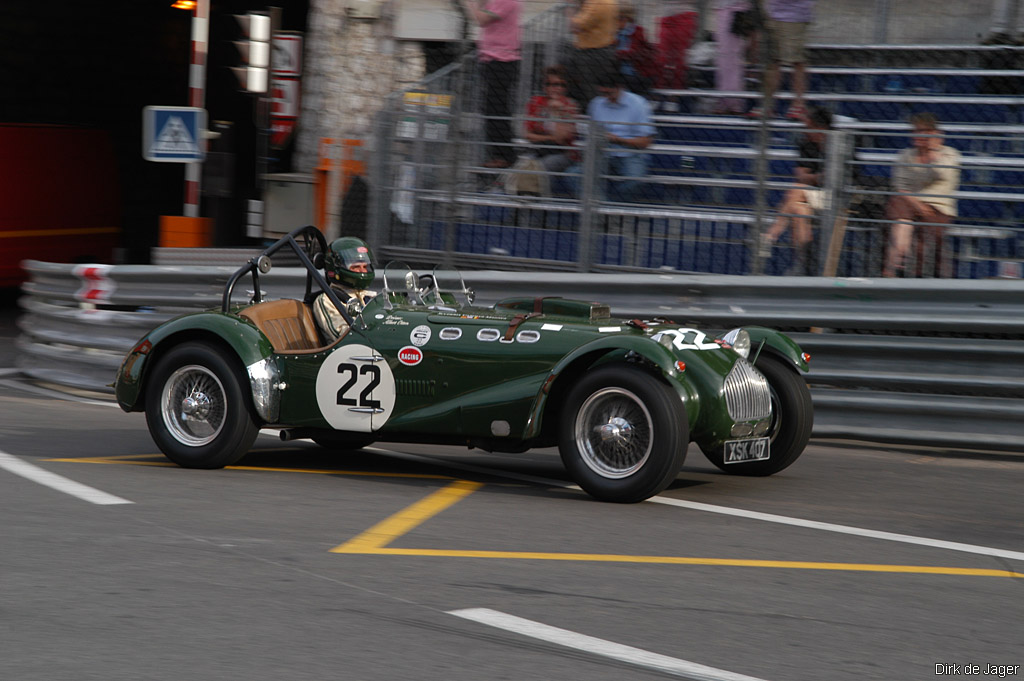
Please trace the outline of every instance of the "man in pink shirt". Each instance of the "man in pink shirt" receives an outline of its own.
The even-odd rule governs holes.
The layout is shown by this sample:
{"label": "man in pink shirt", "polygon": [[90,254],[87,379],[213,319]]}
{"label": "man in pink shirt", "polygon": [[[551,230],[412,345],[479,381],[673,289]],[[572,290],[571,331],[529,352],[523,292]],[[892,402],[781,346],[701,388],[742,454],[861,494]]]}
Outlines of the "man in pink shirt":
{"label": "man in pink shirt", "polygon": [[483,165],[492,168],[504,168],[513,165],[516,156],[512,141],[513,135],[511,121],[511,95],[518,76],[520,57],[520,30],[521,0],[463,0],[468,13],[481,28],[477,44],[485,90],[483,110],[485,118],[485,135],[489,144],[488,158]]}

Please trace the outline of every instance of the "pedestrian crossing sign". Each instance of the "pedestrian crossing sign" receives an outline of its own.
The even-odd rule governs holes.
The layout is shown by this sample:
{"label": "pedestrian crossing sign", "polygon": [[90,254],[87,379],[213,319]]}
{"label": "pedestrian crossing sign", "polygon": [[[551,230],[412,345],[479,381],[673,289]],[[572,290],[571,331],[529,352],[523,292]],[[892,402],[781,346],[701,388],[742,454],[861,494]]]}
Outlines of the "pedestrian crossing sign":
{"label": "pedestrian crossing sign", "polygon": [[206,110],[195,107],[173,107],[149,106],[144,108],[143,125],[143,156],[146,160],[161,162],[202,162],[205,153],[201,132],[206,129]]}

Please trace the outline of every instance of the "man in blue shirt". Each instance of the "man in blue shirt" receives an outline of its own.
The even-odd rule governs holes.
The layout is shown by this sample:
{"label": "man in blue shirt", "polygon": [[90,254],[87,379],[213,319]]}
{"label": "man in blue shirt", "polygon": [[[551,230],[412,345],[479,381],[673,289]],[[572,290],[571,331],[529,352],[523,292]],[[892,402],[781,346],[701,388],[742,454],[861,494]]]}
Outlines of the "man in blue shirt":
{"label": "man in blue shirt", "polygon": [[[657,132],[652,121],[651,105],[645,98],[625,89],[622,74],[616,71],[604,74],[598,82],[598,95],[588,104],[587,112],[593,122],[599,123],[605,132],[607,144],[605,152],[606,174],[630,178],[640,178],[648,173],[648,155],[639,151],[651,146]],[[625,202],[633,201],[641,184],[640,179],[610,180],[607,194],[609,199]]]}

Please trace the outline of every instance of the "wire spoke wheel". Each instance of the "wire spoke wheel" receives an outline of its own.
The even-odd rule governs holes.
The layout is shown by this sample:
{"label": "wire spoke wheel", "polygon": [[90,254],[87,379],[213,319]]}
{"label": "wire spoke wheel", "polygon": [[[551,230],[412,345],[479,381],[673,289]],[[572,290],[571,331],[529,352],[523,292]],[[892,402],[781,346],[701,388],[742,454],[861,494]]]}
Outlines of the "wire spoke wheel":
{"label": "wire spoke wheel", "polygon": [[216,469],[236,463],[252,445],[259,431],[259,423],[251,402],[249,383],[237,357],[225,349],[193,340],[173,347],[160,357],[145,384],[146,420],[155,443],[171,461],[188,468]]}
{"label": "wire spoke wheel", "polygon": [[585,464],[598,475],[610,479],[621,479],[633,474],[647,462],[651,454],[653,425],[650,413],[637,396],[623,388],[606,388],[591,395],[581,406],[577,414],[575,425],[575,435],[576,443]]}
{"label": "wire spoke wheel", "polygon": [[573,480],[584,490],[597,499],[621,503],[635,503],[655,495],[671,483],[682,465],[689,440],[689,430],[685,411],[676,391],[660,377],[647,371],[623,364],[611,363],[585,372],[567,393],[559,427],[559,448],[562,460]]}
{"label": "wire spoke wheel", "polygon": [[164,384],[161,401],[161,414],[170,435],[184,445],[195,447],[209,444],[219,435],[224,426],[227,407],[227,399],[223,384],[211,370],[201,365],[188,365],[177,369]]}

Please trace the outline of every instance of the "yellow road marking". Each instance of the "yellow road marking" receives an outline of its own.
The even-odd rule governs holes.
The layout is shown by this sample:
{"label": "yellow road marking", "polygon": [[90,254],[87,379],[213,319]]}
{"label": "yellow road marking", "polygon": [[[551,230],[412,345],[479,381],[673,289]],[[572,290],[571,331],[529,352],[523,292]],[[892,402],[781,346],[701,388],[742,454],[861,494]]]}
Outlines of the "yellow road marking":
{"label": "yellow road marking", "polygon": [[[319,469],[268,467],[239,465],[224,467],[227,470],[300,473],[309,474],[379,477],[394,478],[423,479],[452,480],[451,476],[432,474],[420,474],[389,472]],[[112,464],[147,466],[178,467],[170,461],[142,461],[138,455],[128,455],[126,456],[62,458],[44,459],[47,461],[77,463]]]}
{"label": "yellow road marking", "polygon": [[[734,567],[748,567],[937,575],[1024,578],[1024,573],[1007,570],[905,565],[784,561],[606,554],[467,550],[387,548],[394,541],[483,487],[482,483],[456,479],[450,484],[387,518],[348,541],[330,550],[334,553],[428,557],[563,561]],[[232,470],[268,471],[318,474],[452,480],[450,476],[398,473],[242,466],[230,466]],[[46,459],[58,462],[141,465],[146,466],[175,466],[169,461],[141,461],[137,455],[124,456]]]}
{"label": "yellow road marking", "polygon": [[483,484],[462,480],[456,481],[380,522],[347,542],[332,549],[333,553],[363,553],[370,552],[383,548],[393,541],[456,503],[481,488]]}
{"label": "yellow road marking", "polygon": [[392,542],[482,487],[481,483],[458,480],[380,522],[347,542],[331,549],[331,553],[428,557],[564,561],[589,562],[770,568],[943,575],[1024,578],[1024,573],[1005,570],[928,566],[735,559],[664,556],[646,556],[609,554],[498,551],[398,548],[386,548]]}
{"label": "yellow road marking", "polygon": [[338,552],[382,555],[463,558],[508,559],[656,564],[796,569],[943,575],[1024,578],[1024,573],[1007,570],[981,569],[933,566],[784,561],[704,558],[695,557],[647,556],[604,554],[528,552],[392,548],[356,547],[343,551],[338,549],[350,547],[350,542],[332,551]]}

